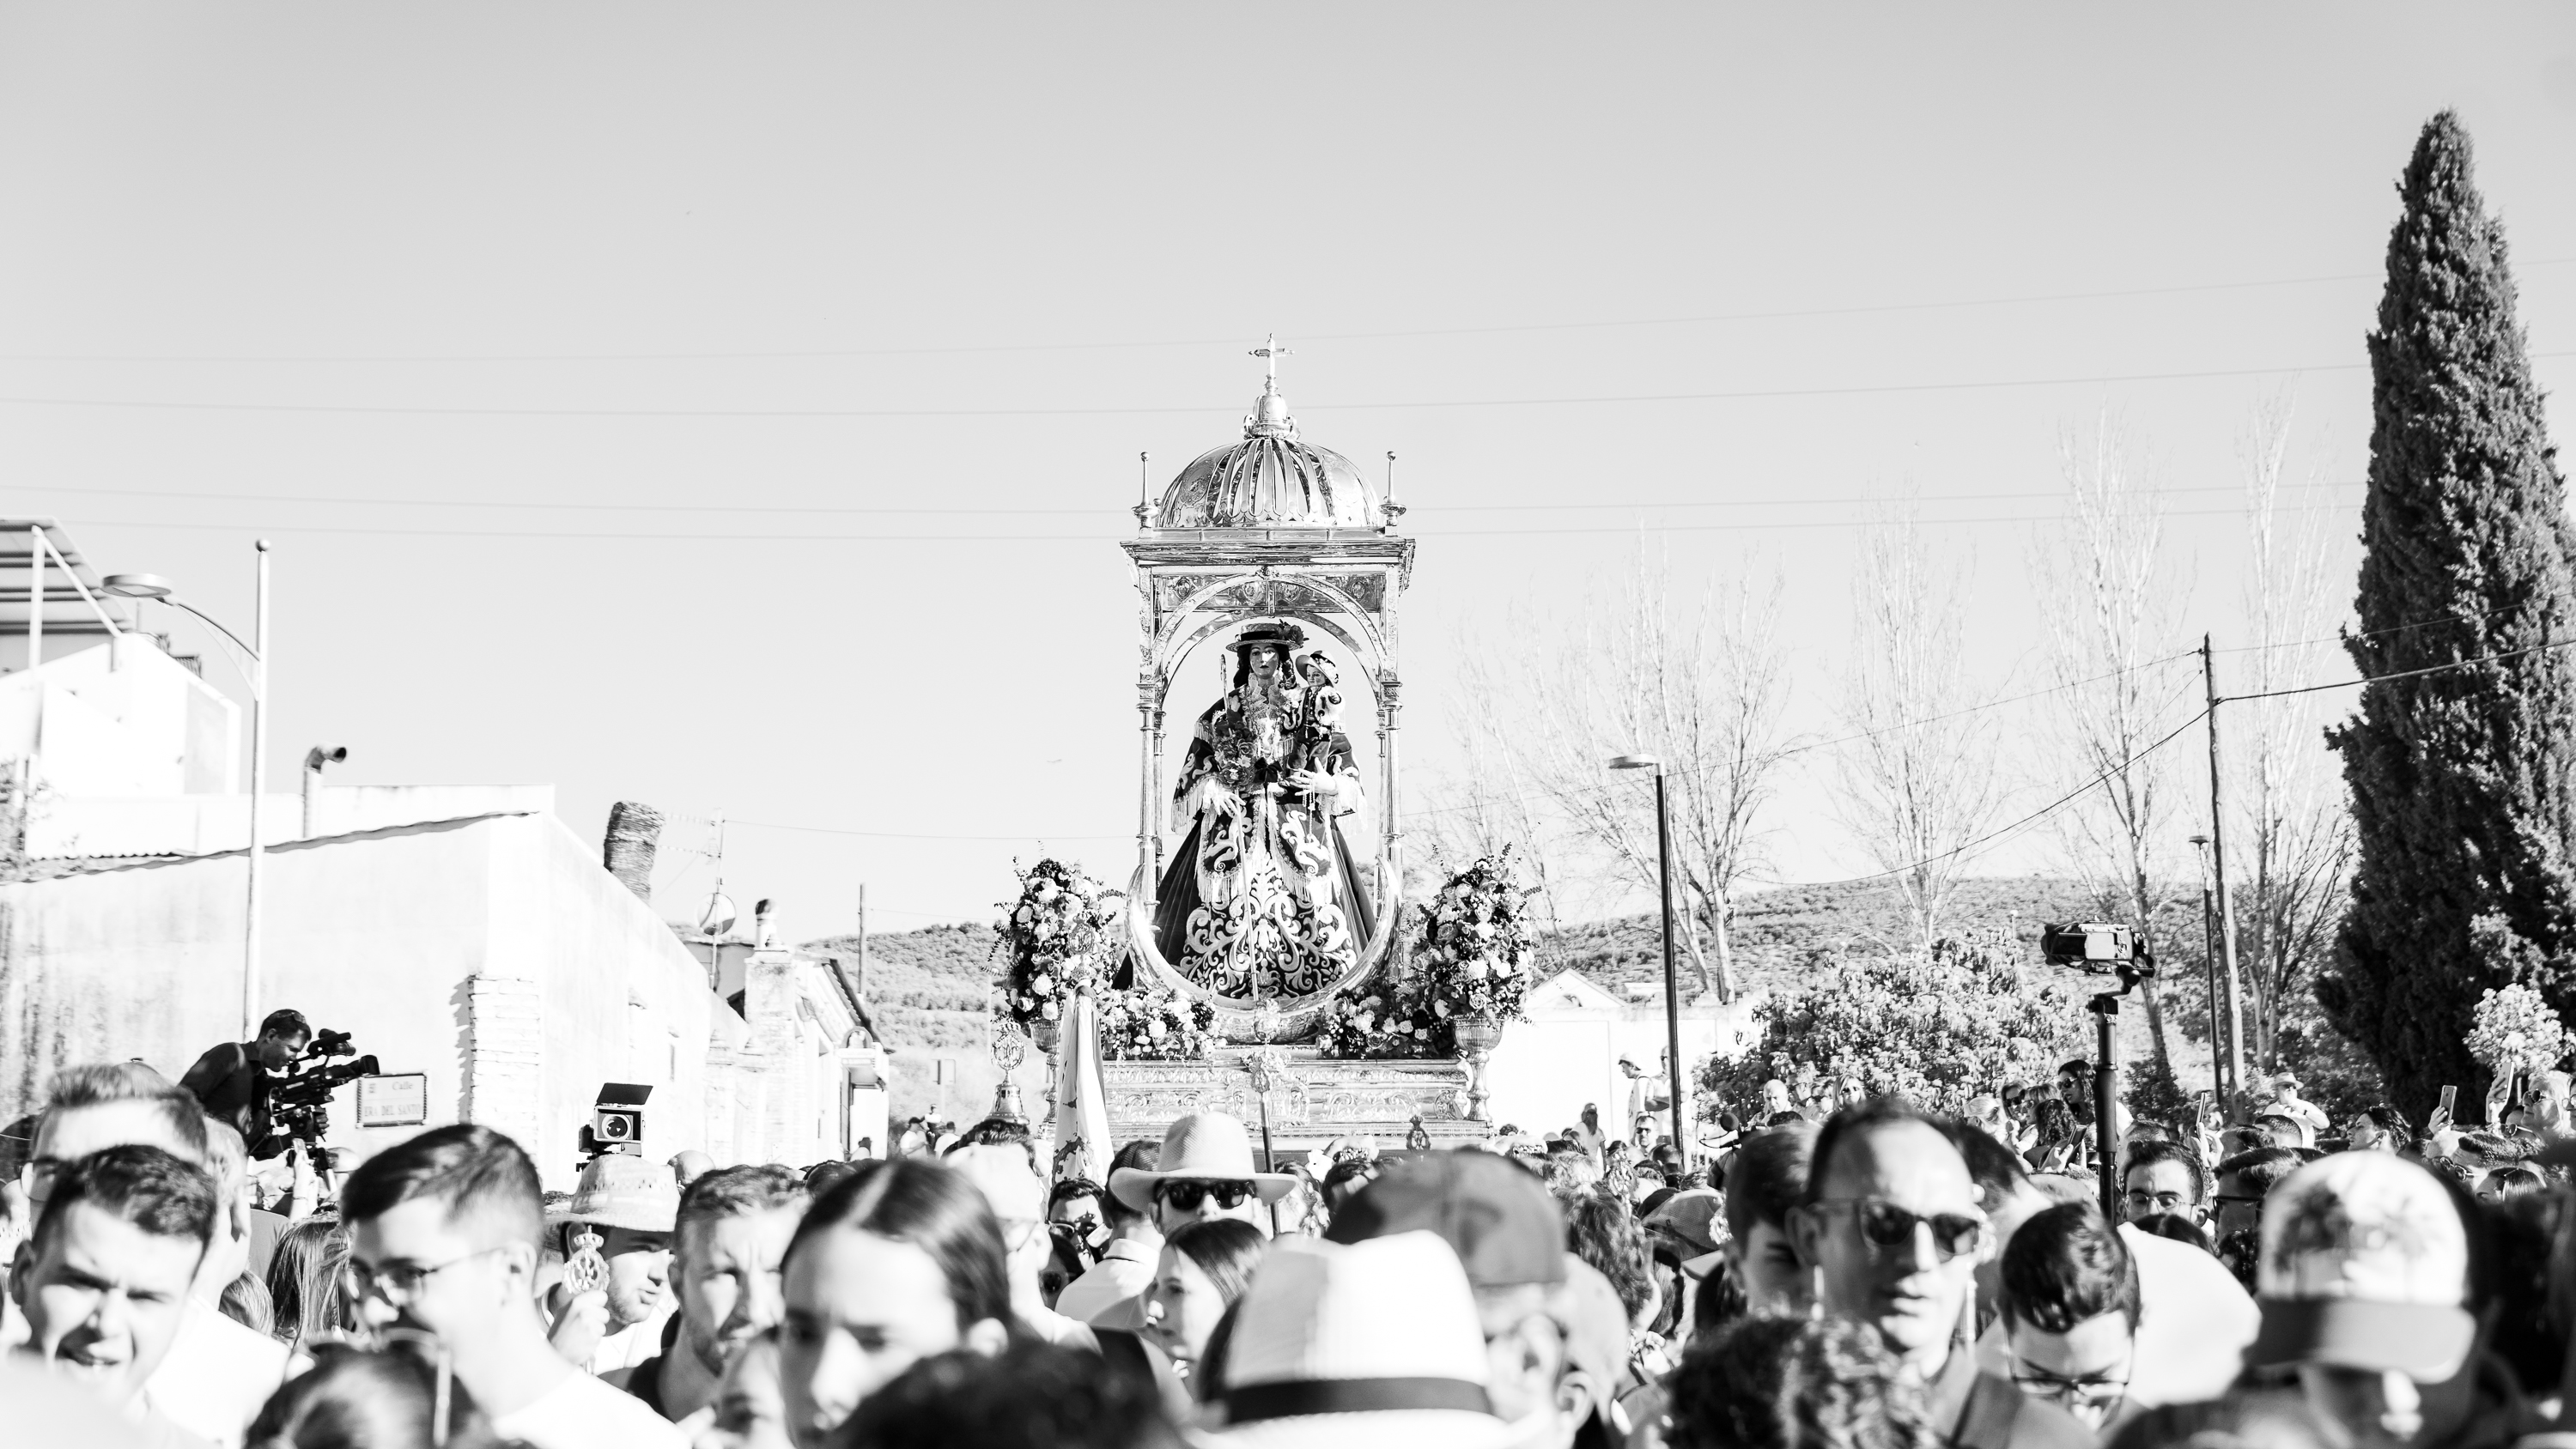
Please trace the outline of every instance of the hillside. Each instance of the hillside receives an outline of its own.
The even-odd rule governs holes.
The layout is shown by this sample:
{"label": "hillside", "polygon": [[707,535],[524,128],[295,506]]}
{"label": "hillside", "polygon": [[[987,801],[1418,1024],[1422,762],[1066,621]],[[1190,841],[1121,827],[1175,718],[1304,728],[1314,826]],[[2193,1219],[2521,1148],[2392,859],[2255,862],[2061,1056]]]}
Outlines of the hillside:
{"label": "hillside", "polygon": [[[962,924],[869,935],[867,994],[883,1028],[900,1050],[895,1059],[892,1106],[897,1116],[941,1110],[970,1121],[989,1102],[998,1074],[990,1059],[989,985],[995,969],[989,926]],[[1787,886],[1746,895],[1739,905],[1734,942],[1739,977],[1747,988],[1767,988],[1786,982],[1811,953],[1841,944],[1901,939],[1905,929],[1902,896],[1890,885]],[[1571,927],[1540,942],[1542,970],[1572,967],[1615,992],[1628,982],[1660,984],[1660,938],[1651,914]],[[2072,882],[2025,878],[1970,881],[1962,887],[1954,918],[1963,923],[2013,922],[2017,937],[2034,942],[2042,921],[2080,918],[2089,912],[2084,888]],[[845,934],[807,943],[811,950],[855,953],[856,939]],[[933,1065],[940,1057],[952,1060],[955,1079],[943,1094]],[[1034,1096],[1039,1079],[1022,1068],[1023,1092]],[[1685,994],[1694,992],[1686,956],[1683,965]]]}
{"label": "hillside", "polygon": [[[1903,896],[1891,882],[1777,887],[1739,896],[1731,939],[1739,983],[1749,989],[1773,987],[1789,977],[1810,954],[1840,946],[1902,941],[1909,932]],[[1651,913],[1570,927],[1541,941],[1543,964],[1552,970],[1570,966],[1616,993],[1624,982],[1660,983],[1660,931]],[[2018,939],[2035,944],[2041,924],[2086,917],[2092,910],[2090,891],[2079,882],[2038,878],[1975,879],[1964,883],[1947,918],[1963,925],[2011,924]],[[1679,962],[1686,994],[1694,990],[1686,947]]]}

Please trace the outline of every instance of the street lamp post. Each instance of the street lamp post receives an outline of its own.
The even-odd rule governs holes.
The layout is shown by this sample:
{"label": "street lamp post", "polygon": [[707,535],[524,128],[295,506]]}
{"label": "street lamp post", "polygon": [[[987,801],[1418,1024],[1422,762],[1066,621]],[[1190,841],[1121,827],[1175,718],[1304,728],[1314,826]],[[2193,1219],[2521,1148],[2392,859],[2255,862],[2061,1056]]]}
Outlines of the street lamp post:
{"label": "street lamp post", "polygon": [[1667,1033],[1667,1069],[1674,1142],[1685,1176],[1692,1166],[1691,1139],[1686,1129],[1679,1029],[1667,797],[1664,765],[1658,756],[1631,753],[1618,756],[1607,762],[1612,770],[1652,769],[1654,775],[1658,839],[1659,889],[1662,925],[1662,955]]}
{"label": "street lamp post", "polygon": [[236,661],[248,685],[252,698],[249,833],[246,854],[246,883],[242,1001],[243,1041],[255,1039],[260,1018],[258,999],[261,952],[261,899],[263,802],[266,773],[266,711],[270,638],[270,542],[262,538],[254,543],[257,555],[254,642],[247,643],[219,622],[177,596],[174,584],[160,576],[140,573],[108,575],[102,582],[102,592],[120,597],[160,601],[192,614],[242,654],[248,662]]}

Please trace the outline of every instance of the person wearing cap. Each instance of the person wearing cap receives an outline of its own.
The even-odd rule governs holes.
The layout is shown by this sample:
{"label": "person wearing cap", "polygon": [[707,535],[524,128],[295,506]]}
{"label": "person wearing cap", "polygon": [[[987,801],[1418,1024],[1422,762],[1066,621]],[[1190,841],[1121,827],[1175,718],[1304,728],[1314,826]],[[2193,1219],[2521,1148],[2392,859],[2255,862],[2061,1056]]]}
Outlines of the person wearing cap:
{"label": "person wearing cap", "polygon": [[[1236,1309],[1219,1406],[1223,1428],[1204,1437],[1215,1449],[1500,1449],[1519,1442],[1492,1397],[1476,1293],[1451,1246],[1432,1231],[1409,1230],[1346,1245],[1296,1237],[1280,1241]],[[1383,1190],[1383,1180],[1354,1202]]]}
{"label": "person wearing cap", "polygon": [[570,1203],[548,1224],[556,1229],[569,1263],[584,1225],[604,1239],[598,1250],[609,1266],[606,1286],[575,1294],[559,1282],[549,1294],[548,1308],[554,1321],[551,1337],[561,1354],[596,1375],[618,1374],[657,1354],[663,1346],[663,1328],[677,1306],[668,1289],[672,1242],[680,1196],[669,1168],[628,1153],[601,1153],[585,1165]]}
{"label": "person wearing cap", "polygon": [[1593,1445],[1614,1445],[1620,1438],[1614,1395],[1625,1360],[1626,1330],[1616,1293],[1592,1268],[1566,1252],[1562,1213],[1537,1176],[1505,1159],[1477,1152],[1433,1152],[1397,1164],[1351,1201],[1326,1231],[1327,1241],[1354,1244],[1417,1231],[1433,1232],[1448,1244],[1467,1276],[1486,1349],[1486,1386],[1495,1413],[1512,1425],[1511,1445],[1558,1449],[1583,1440]]}
{"label": "person wearing cap", "polygon": [[2307,1164],[2284,1179],[2264,1203],[2257,1274],[2262,1330],[2246,1356],[2249,1369],[2293,1372],[2311,1408],[2342,1428],[2356,1446],[2408,1446],[2412,1449],[2487,1449],[2541,1428],[2502,1363],[2485,1349],[2493,1314],[2474,1312],[2469,1226],[2452,1193],[2420,1166],[2387,1154],[2346,1152]]}
{"label": "person wearing cap", "polygon": [[1052,1343],[1097,1351],[1100,1343],[1087,1325],[1046,1306],[1039,1277],[1053,1254],[1053,1241],[1046,1222],[1045,1194],[1023,1150],[1013,1145],[985,1144],[956,1148],[943,1160],[963,1175],[982,1193],[1001,1230],[1006,1259],[1013,1316],[1028,1333]]}
{"label": "person wearing cap", "polygon": [[1807,1185],[1790,1222],[1800,1261],[1815,1274],[1820,1309],[1829,1315],[1872,1325],[1927,1385],[1939,1438],[1954,1449],[2086,1449],[2093,1436],[2062,1408],[2022,1395],[2011,1381],[1980,1370],[1974,1354],[1956,1345],[1974,1300],[1976,1268],[1993,1251],[1992,1228],[1976,1181],[1945,1130],[1900,1098],[1884,1097],[1834,1113],[1818,1134]]}

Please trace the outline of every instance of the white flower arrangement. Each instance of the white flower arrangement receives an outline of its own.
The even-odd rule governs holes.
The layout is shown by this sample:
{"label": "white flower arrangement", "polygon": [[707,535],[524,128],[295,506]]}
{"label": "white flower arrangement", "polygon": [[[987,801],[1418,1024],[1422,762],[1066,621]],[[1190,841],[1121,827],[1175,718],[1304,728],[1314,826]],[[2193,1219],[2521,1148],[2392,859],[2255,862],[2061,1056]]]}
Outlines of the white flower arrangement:
{"label": "white flower arrangement", "polygon": [[1124,895],[1107,889],[1080,869],[1049,858],[1018,874],[1021,888],[1017,901],[1003,903],[994,924],[996,954],[1008,954],[997,981],[1002,1013],[1025,1028],[1038,1021],[1059,1022],[1071,997],[1102,984],[1108,930],[1123,909]]}
{"label": "white flower arrangement", "polygon": [[2474,1024],[2464,1043],[2471,1056],[2501,1077],[2510,1072],[2531,1072],[2550,1068],[2568,1053],[2571,1043],[2567,1029],[2539,992],[2528,986],[2516,984],[2483,992],[2474,1010]]}

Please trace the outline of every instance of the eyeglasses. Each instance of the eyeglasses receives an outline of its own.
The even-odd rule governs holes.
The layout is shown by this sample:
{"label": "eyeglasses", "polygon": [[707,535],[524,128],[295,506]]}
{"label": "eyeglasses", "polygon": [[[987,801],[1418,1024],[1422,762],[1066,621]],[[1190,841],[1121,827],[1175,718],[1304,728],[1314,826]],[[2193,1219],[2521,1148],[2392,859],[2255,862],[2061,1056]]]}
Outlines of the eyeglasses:
{"label": "eyeglasses", "polygon": [[2132,1190],[2126,1194],[2126,1201],[2133,1212],[2181,1213],[2189,1206],[2190,1200],[2186,1194],[2172,1191],[2150,1192],[2143,1190]]}
{"label": "eyeglasses", "polygon": [[1987,1224],[1981,1215],[1947,1213],[1922,1215],[1880,1198],[1823,1200],[1810,1205],[1815,1212],[1849,1212],[1857,1224],[1864,1242],[1874,1249],[1893,1249],[1914,1243],[1918,1227],[1930,1226],[1936,1251],[1943,1262],[1978,1251],[1984,1240]]}
{"label": "eyeglasses", "polygon": [[21,1186],[30,1203],[40,1207],[49,1199],[56,1178],[73,1164],[65,1160],[49,1157],[35,1157],[22,1164],[20,1175]]}
{"label": "eyeglasses", "polygon": [[397,1308],[408,1306],[432,1277],[464,1263],[502,1251],[506,1244],[492,1247],[427,1267],[405,1264],[380,1269],[353,1259],[347,1265],[347,1287],[353,1297],[362,1300],[372,1295]]}
{"label": "eyeglasses", "polygon": [[2229,1194],[2221,1193],[2213,1196],[2210,1201],[2215,1205],[2221,1207],[2232,1205],[2251,1205],[2258,1206],[2265,1200],[2261,1194]]}
{"label": "eyeglasses", "polygon": [[2070,1407],[2103,1408],[2115,1405],[2124,1397],[2131,1381],[2133,1368],[2069,1379],[2031,1367],[2015,1357],[2012,1379],[2024,1394]]}
{"label": "eyeglasses", "polygon": [[1221,1209],[1232,1210],[1254,1194],[1253,1186],[1248,1182],[1167,1181],[1158,1185],[1156,1192],[1158,1199],[1183,1212],[1196,1211],[1207,1197],[1213,1197]]}

